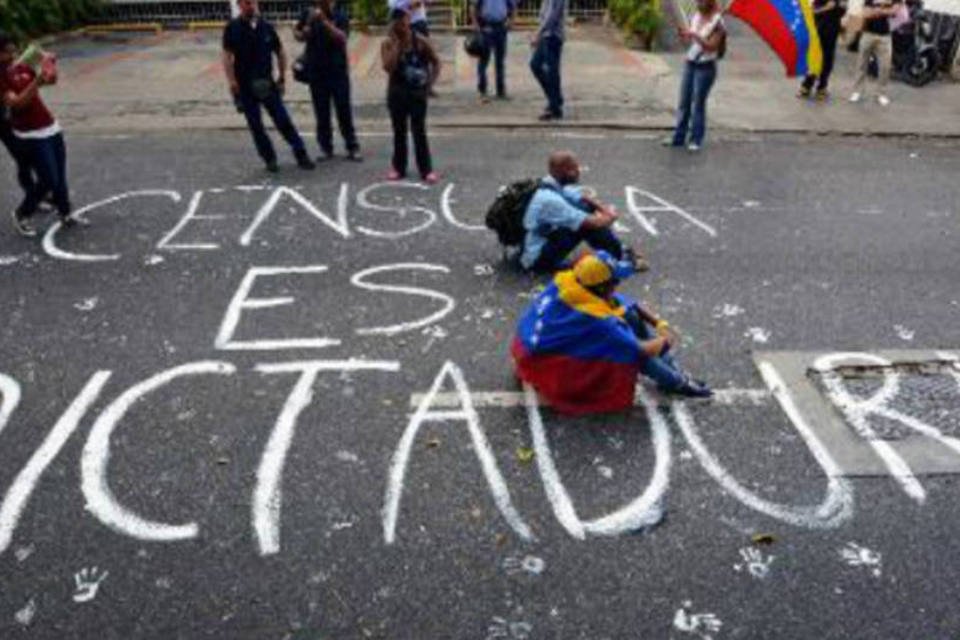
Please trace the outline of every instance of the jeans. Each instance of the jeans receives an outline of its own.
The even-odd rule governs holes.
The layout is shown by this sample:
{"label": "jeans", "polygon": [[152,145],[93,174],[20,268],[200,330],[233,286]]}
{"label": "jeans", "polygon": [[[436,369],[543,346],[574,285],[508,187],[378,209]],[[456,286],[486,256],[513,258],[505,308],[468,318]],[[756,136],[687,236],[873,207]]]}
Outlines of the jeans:
{"label": "jeans", "polygon": [[298,159],[306,157],[306,151],[304,143],[293,123],[278,90],[273,90],[268,97],[261,102],[252,95],[242,90],[238,97],[240,106],[244,114],[259,155],[267,163],[275,162],[277,158],[276,153],[263,124],[261,105],[268,113],[279,131],[291,147]]}
{"label": "jeans", "polygon": [[581,229],[574,231],[563,228],[552,230],[546,236],[547,240],[533,266],[533,271],[541,273],[550,273],[565,267],[565,260],[568,254],[574,250],[579,243],[585,242],[594,249],[607,251],[618,260],[622,258],[623,252],[622,244],[609,228],[585,230]]}
{"label": "jeans", "polygon": [[561,58],[563,43],[562,39],[552,36],[547,36],[540,38],[530,62],[530,68],[545,94],[548,101],[548,111],[555,116],[562,116],[563,110],[563,100],[561,82]]}
{"label": "jeans", "polygon": [[392,166],[402,176],[406,176],[408,157],[407,135],[409,130],[412,134],[418,170],[423,178],[432,171],[432,161],[426,131],[427,96],[423,93],[402,87],[391,87],[388,91],[387,103],[393,131],[394,143]]}
{"label": "jeans", "polygon": [[858,73],[854,86],[854,91],[859,91],[866,80],[869,63],[871,54],[875,54],[878,64],[878,81],[880,90],[883,91],[886,87],[890,78],[892,57],[892,35],[879,35],[863,31],[859,44]]}
{"label": "jeans", "polygon": [[808,90],[812,89],[816,81],[818,91],[827,91],[829,80],[834,66],[836,46],[839,34],[839,30],[833,27],[818,27],[818,34],[821,44],[823,55],[823,62],[821,72],[819,76],[811,75],[806,76],[803,83],[803,87]]}
{"label": "jeans", "polygon": [[331,102],[333,103],[340,132],[344,140],[346,149],[351,152],[359,149],[352,116],[351,91],[349,73],[345,69],[324,72],[321,76],[311,81],[309,87],[316,120],[318,146],[325,154],[330,155],[333,151],[331,120]]}
{"label": "jeans", "polygon": [[673,145],[682,146],[686,144],[688,129],[692,117],[692,128],[690,142],[697,145],[702,145],[706,130],[706,103],[717,74],[716,61],[697,63],[686,61],[681,84],[677,123],[673,139]]}
{"label": "jeans", "polygon": [[478,76],[478,92],[485,95],[487,91],[487,70],[492,53],[494,58],[496,81],[496,94],[502,98],[506,93],[505,86],[505,59],[507,43],[507,27],[502,21],[498,23],[487,23],[482,26],[481,33],[486,46],[484,55],[480,57],[477,68]]}
{"label": "jeans", "polygon": [[23,142],[14,135],[11,128],[8,123],[0,123],[0,140],[7,149],[13,159],[16,166],[17,178],[18,183],[24,192],[27,193],[34,188],[36,182],[30,166],[29,159]]}
{"label": "jeans", "polygon": [[[648,356],[644,360],[641,372],[656,383],[661,390],[668,391],[675,391],[687,382],[686,377],[674,360],[668,346],[659,356],[652,357]],[[648,341],[657,337],[653,328],[642,319],[635,305],[627,309],[624,317],[640,341]]]}
{"label": "jeans", "polygon": [[66,173],[66,150],[63,134],[59,133],[50,137],[38,139],[20,139],[31,166],[36,173],[38,180],[31,190],[27,192],[23,201],[16,211],[19,216],[25,218],[34,214],[44,196],[48,193],[52,194],[54,204],[61,218],[69,216],[71,209]]}

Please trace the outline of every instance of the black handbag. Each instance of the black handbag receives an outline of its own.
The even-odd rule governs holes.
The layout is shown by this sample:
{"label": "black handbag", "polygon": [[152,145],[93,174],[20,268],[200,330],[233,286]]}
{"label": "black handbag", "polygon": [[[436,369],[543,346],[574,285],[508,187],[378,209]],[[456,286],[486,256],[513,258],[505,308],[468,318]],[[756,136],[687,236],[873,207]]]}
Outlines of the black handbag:
{"label": "black handbag", "polygon": [[295,59],[291,67],[294,80],[301,83],[306,84],[310,83],[306,54],[304,54]]}
{"label": "black handbag", "polygon": [[481,31],[476,30],[466,35],[463,44],[465,52],[470,56],[477,58],[483,57],[487,52],[487,48],[486,41]]}

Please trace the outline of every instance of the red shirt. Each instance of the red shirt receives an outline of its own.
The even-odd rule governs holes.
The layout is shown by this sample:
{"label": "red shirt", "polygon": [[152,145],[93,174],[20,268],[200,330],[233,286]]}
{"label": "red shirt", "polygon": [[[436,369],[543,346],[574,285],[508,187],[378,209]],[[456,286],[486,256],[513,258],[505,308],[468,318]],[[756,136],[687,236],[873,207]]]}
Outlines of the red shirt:
{"label": "red shirt", "polygon": [[[22,133],[36,132],[53,126],[57,122],[38,94],[33,100],[18,108],[10,108],[10,122],[15,132]],[[32,68],[24,64],[8,66],[0,76],[0,90],[4,93],[11,91],[19,94],[33,81],[36,75]]]}

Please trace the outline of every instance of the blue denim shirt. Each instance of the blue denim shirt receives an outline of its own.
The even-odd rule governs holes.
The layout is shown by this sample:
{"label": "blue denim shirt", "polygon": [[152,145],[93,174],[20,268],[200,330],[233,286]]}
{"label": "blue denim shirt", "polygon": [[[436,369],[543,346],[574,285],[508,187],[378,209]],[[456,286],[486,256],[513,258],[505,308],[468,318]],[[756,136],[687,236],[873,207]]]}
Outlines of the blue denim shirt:
{"label": "blue denim shirt", "polygon": [[545,37],[555,37],[563,41],[565,34],[565,16],[566,0],[542,0],[539,16],[539,21],[538,36],[542,38]]}
{"label": "blue denim shirt", "polygon": [[524,227],[527,231],[520,260],[524,268],[531,269],[539,257],[542,250],[547,241],[547,235],[556,228],[566,228],[574,231],[578,230],[589,214],[585,210],[582,199],[582,188],[575,186],[566,186],[561,188],[558,182],[551,176],[547,176],[541,181],[553,188],[540,188],[535,194],[528,207],[523,220]]}
{"label": "blue denim shirt", "polygon": [[486,23],[501,23],[506,21],[515,8],[516,4],[515,0],[476,0],[475,4],[478,10],[478,14],[482,21]]}

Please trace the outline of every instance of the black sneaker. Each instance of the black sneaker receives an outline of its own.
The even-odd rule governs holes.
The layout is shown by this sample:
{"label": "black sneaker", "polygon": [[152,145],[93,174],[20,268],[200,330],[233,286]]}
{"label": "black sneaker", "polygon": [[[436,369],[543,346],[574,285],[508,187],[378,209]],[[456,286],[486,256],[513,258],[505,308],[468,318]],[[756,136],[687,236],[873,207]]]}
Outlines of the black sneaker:
{"label": "black sneaker", "polygon": [[348,151],[346,158],[348,161],[355,162],[360,163],[358,162],[363,162],[364,159],[359,149],[354,149]]}
{"label": "black sneaker", "polygon": [[66,216],[60,216],[59,219],[62,227],[67,228],[76,226],[85,227],[91,226],[89,220],[71,214]]}
{"label": "black sneaker", "polygon": [[712,390],[700,381],[689,379],[677,389],[676,393],[687,397],[700,398],[707,398],[712,397],[713,393]]}
{"label": "black sneaker", "polygon": [[542,113],[538,118],[539,121],[544,122],[555,121],[564,119],[562,113],[555,113],[548,111]]}
{"label": "black sneaker", "polygon": [[297,164],[300,169],[307,170],[313,170],[316,168],[316,164],[305,155],[297,158]]}
{"label": "black sneaker", "polygon": [[37,235],[37,231],[27,219],[18,215],[16,211],[12,211],[12,216],[13,224],[15,229],[21,236],[28,237],[34,237]]}
{"label": "black sneaker", "polygon": [[333,151],[322,151],[321,155],[317,156],[316,161],[318,163],[326,162],[331,160],[335,157]]}
{"label": "black sneaker", "polygon": [[279,173],[279,167],[276,160],[266,162],[265,168],[267,172],[272,173]]}

